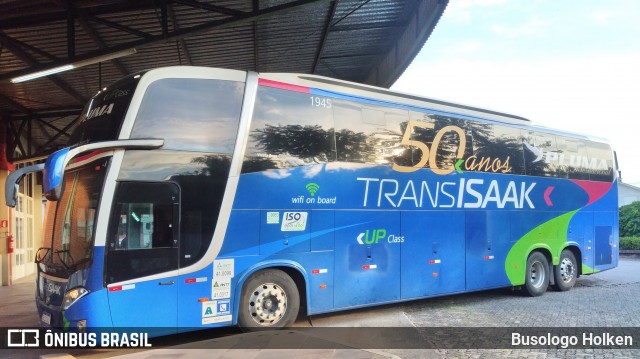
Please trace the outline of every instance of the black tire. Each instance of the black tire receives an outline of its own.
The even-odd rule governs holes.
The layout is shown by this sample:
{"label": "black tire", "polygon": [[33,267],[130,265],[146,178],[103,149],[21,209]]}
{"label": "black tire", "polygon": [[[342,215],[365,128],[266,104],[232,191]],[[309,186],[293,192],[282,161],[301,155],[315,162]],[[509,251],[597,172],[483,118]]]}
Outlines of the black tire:
{"label": "black tire", "polygon": [[555,281],[554,288],[559,291],[567,291],[571,289],[575,284],[577,279],[578,274],[578,270],[577,263],[575,256],[570,250],[566,249],[561,252],[560,260],[558,265],[554,267],[554,277]]}
{"label": "black tire", "polygon": [[277,329],[291,326],[297,318],[300,305],[300,296],[295,282],[283,271],[275,269],[265,269],[254,274],[244,283],[240,304],[238,319],[239,326],[247,331],[252,331],[266,329]]}
{"label": "black tire", "polygon": [[527,259],[526,269],[526,273],[524,289],[524,293],[528,296],[534,297],[543,295],[546,291],[549,285],[549,279],[550,273],[548,260],[545,255],[537,251],[533,251]]}

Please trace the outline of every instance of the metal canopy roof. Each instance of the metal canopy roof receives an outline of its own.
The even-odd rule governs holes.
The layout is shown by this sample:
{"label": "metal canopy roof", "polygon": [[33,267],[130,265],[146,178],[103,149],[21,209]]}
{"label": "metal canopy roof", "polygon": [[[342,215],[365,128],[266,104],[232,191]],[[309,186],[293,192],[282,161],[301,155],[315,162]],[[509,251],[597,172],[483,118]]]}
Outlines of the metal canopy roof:
{"label": "metal canopy roof", "polygon": [[[156,67],[182,64],[230,68],[263,72],[291,72],[315,74],[385,87],[389,87],[402,74],[426,41],[446,7],[448,0],[229,0],[216,1],[196,0],[147,0],[133,1],[111,0],[0,0],[0,113],[8,131],[7,156],[15,161],[45,155],[63,146],[85,102],[102,87],[129,73]],[[53,67],[95,58],[131,48],[137,49],[135,54],[16,84],[9,82],[14,77]]]}

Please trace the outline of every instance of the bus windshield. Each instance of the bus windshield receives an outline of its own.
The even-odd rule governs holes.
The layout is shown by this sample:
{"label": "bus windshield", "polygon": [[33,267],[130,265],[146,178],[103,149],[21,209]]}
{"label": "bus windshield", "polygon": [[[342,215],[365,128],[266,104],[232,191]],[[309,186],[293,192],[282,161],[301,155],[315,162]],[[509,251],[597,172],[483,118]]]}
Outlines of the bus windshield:
{"label": "bus windshield", "polygon": [[46,257],[41,260],[47,265],[57,269],[75,270],[81,264],[89,262],[92,257],[95,221],[100,195],[109,161],[107,158],[101,158],[83,166],[66,172],[64,176],[64,185],[66,189],[61,199],[57,202],[47,201],[45,220],[45,245],[49,240],[51,249]]}
{"label": "bus windshield", "polygon": [[[65,172],[63,178],[64,195],[57,201],[47,201],[45,213],[44,246],[50,249],[42,256],[37,256],[36,261],[46,264],[49,271],[70,272],[76,270],[78,266],[91,260],[93,253],[94,228],[96,212],[105,176],[108,159],[103,158]],[[141,74],[135,74],[127,77],[100,91],[90,100],[81,113],[79,123],[73,131],[68,142],[69,147],[94,142],[116,140],[125,115]]]}

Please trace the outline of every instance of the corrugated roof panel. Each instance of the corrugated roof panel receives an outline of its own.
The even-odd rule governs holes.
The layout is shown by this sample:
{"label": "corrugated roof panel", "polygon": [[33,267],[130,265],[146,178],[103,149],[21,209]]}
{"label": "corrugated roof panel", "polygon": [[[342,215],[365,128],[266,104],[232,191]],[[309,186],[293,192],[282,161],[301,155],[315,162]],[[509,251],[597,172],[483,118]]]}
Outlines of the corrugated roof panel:
{"label": "corrugated roof panel", "polygon": [[6,48],[2,47],[4,48],[0,48],[0,62],[2,69],[8,72],[13,71],[24,68],[25,66],[24,62]]}
{"label": "corrugated roof panel", "polygon": [[22,105],[34,111],[42,110],[67,105],[79,106],[79,103],[70,95],[61,89],[52,82],[52,77],[33,80],[28,84],[24,83],[11,85],[15,88],[11,97]]}
{"label": "corrugated roof panel", "polygon": [[[47,53],[56,58],[64,58],[68,55],[67,48],[67,39],[66,22],[54,22],[40,26],[34,26],[24,30],[16,29],[9,29],[3,32],[8,36],[30,46],[28,47],[35,47]],[[44,56],[37,52],[33,51],[28,48],[21,48],[37,61],[46,63],[52,60]],[[60,29],[64,29],[63,33]]]}
{"label": "corrugated roof panel", "polygon": [[[114,60],[87,66],[51,77],[14,85],[7,82],[13,76],[52,66],[52,61],[73,62],[68,56],[67,25],[68,14],[63,3],[47,0],[0,0],[0,70],[0,109],[10,116],[23,116],[18,106],[10,106],[11,100],[33,111],[50,111],[61,108],[81,110],[83,99],[94,95],[97,89],[119,79],[123,74],[163,66],[191,63],[197,65],[274,72],[314,73],[348,80],[389,85],[403,72],[395,66],[406,66],[421,47],[444,10],[447,0],[321,0],[311,3],[299,3],[295,0],[200,0],[191,3],[167,2],[167,29],[170,41],[162,40],[162,2],[150,0],[129,1],[119,0],[70,2],[75,8],[75,58],[87,58],[91,54],[105,54],[134,45],[138,53]],[[21,57],[8,51],[11,37],[27,46],[19,50],[28,55]],[[33,131],[34,140],[45,141],[53,128]],[[406,29],[410,26],[426,26],[426,34],[411,36]],[[266,9],[273,10],[276,5],[279,12],[260,13]],[[245,20],[259,13],[259,19]]]}

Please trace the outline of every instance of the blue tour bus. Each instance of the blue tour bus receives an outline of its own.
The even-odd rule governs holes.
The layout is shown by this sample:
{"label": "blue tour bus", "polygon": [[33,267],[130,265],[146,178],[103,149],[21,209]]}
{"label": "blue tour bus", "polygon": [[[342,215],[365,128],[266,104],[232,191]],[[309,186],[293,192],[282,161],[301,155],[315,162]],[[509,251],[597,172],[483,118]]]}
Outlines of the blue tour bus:
{"label": "blue tour bus", "polygon": [[26,172],[44,171],[44,190],[47,201],[43,247],[38,251],[37,304],[41,325],[68,329],[137,327],[156,328],[158,334],[237,324],[247,328],[290,327],[301,309],[308,315],[463,292],[513,286],[532,296],[542,295],[549,285],[559,290],[570,290],[578,276],[613,268],[618,264],[617,173],[612,147],[602,139],[546,129],[513,115],[312,75],[259,73],[196,67],[167,67],[139,73],[124,78],[95,95],[83,111],[67,147],[50,155],[45,163],[17,170],[7,181],[7,202],[11,206],[16,184]]}

